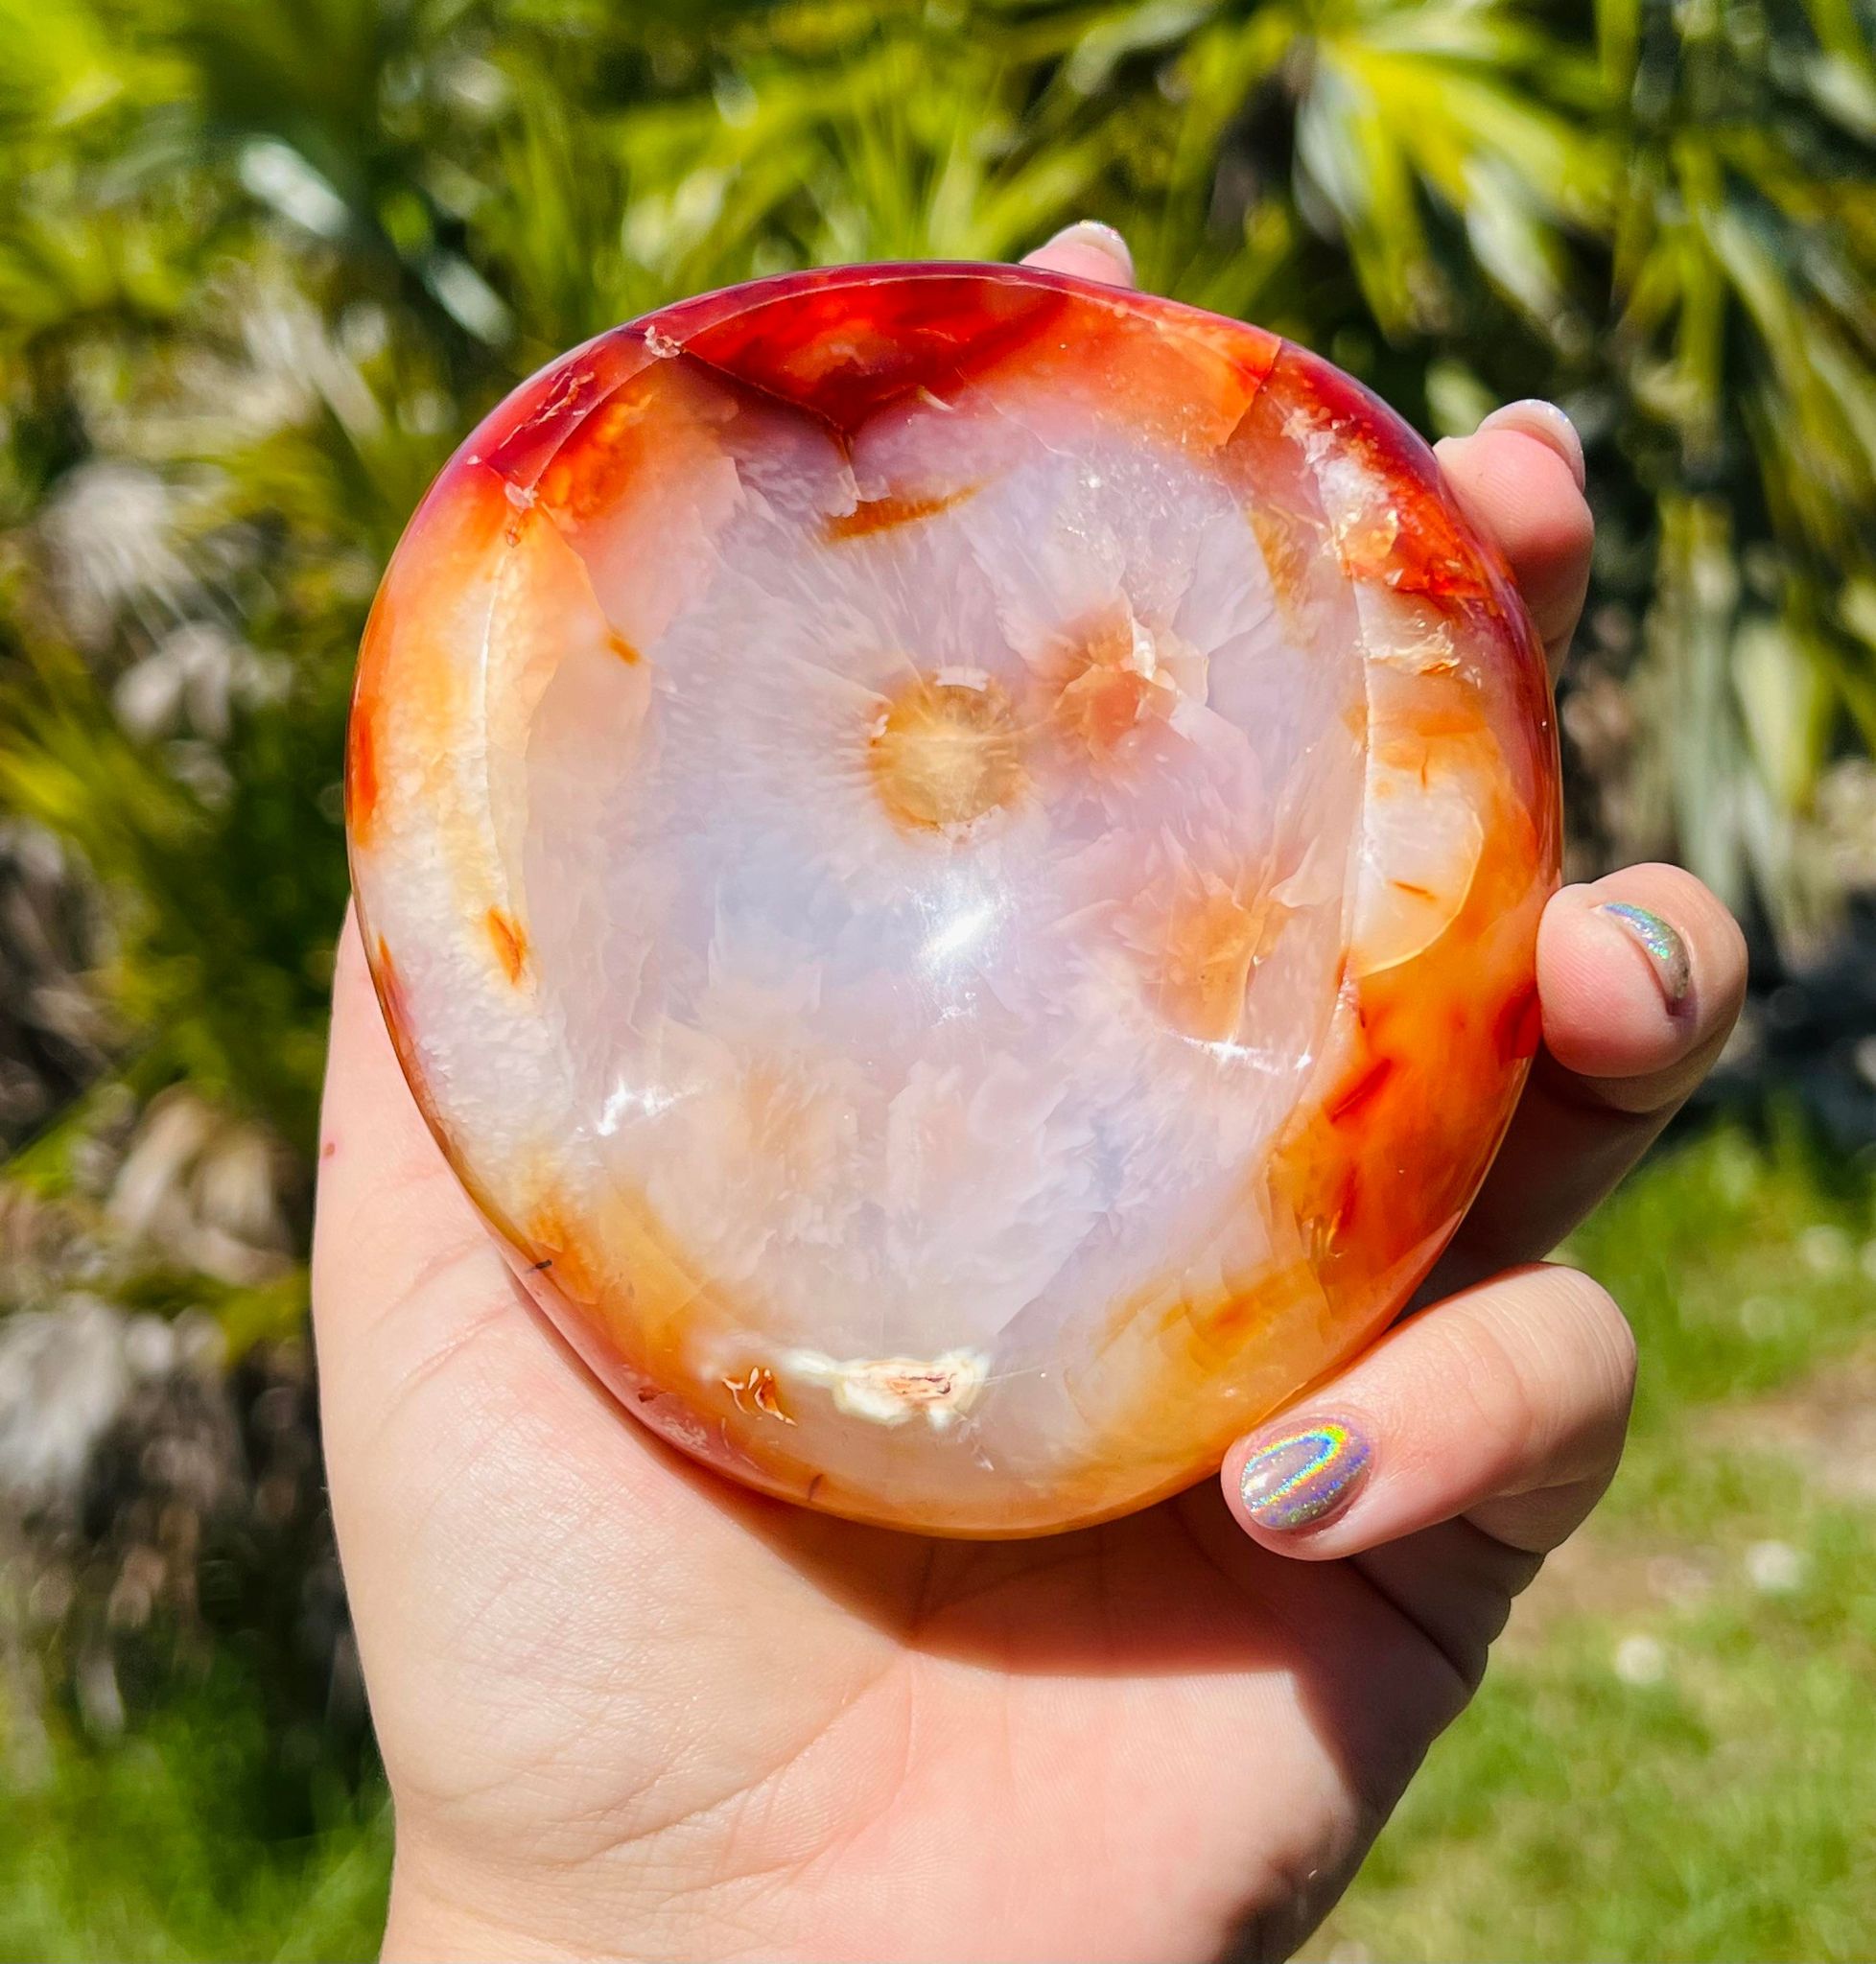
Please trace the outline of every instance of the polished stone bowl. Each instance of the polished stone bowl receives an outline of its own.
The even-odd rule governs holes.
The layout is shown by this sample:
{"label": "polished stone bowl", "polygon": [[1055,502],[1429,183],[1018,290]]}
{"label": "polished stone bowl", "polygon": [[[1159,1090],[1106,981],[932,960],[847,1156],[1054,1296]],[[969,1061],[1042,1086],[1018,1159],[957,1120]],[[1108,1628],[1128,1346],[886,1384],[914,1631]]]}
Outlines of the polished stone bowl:
{"label": "polished stone bowl", "polygon": [[398,548],[365,634],[348,741],[348,820],[355,883],[377,989],[413,1093],[529,1294],[633,1415],[690,1454],[764,1491],[858,1518],[958,1535],[1033,1534],[1132,1510],[1207,1474],[1234,1436],[1377,1334],[1429,1269],[1483,1179],[1536,1046],[1534,941],[1559,853],[1556,736],[1540,648],[1502,565],[1455,508],[1422,442],[1353,381],[1271,334],[1162,300],[1025,269],[931,265],[837,269],[762,282],[679,305],[565,355],[496,409],[437,479]]}

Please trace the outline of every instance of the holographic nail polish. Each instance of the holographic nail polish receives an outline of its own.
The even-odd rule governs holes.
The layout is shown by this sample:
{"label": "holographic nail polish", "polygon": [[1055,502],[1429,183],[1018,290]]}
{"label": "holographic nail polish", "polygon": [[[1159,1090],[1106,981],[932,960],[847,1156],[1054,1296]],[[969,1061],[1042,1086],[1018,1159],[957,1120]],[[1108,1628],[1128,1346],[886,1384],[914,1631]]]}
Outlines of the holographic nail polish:
{"label": "holographic nail polish", "polygon": [[1604,903],[1595,910],[1612,919],[1628,932],[1648,957],[1669,1008],[1677,1008],[1687,996],[1692,981],[1689,953],[1682,936],[1663,917],[1637,905],[1620,901]]}
{"label": "holographic nail polish", "polygon": [[1348,1504],[1367,1475],[1373,1456],[1368,1440],[1348,1424],[1338,1420],[1326,1420],[1278,1434],[1252,1450],[1240,1477],[1240,1491],[1248,1515],[1260,1527],[1288,1532],[1319,1522]]}

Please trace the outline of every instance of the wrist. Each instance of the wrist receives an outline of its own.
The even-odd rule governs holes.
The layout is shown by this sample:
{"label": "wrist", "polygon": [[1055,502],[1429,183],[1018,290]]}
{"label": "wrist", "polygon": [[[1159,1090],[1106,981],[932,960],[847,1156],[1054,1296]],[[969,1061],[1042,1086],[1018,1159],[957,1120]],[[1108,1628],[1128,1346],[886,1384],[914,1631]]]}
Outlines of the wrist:
{"label": "wrist", "polygon": [[[653,1865],[641,1848],[620,1849],[577,1865],[473,1859],[413,1845],[415,1838],[399,1829],[381,1957],[390,1964],[686,1964],[699,1958],[725,1959],[752,1953],[748,1930],[731,1919],[714,1921],[703,1900],[710,1893],[684,1886],[657,1889],[649,1880]],[[780,1961],[780,1945],[763,1945],[754,1954]]]}
{"label": "wrist", "polygon": [[514,1959],[514,1964],[550,1964],[550,1960],[572,1960],[579,1953],[545,1939],[539,1932],[516,1929],[417,1879],[401,1855],[395,1861],[380,1956],[387,1964],[441,1964],[447,1960]]}
{"label": "wrist", "polygon": [[381,1956],[386,1964],[589,1964],[589,1960],[678,1957],[696,1954],[689,1947],[649,1944],[626,1901],[615,1903],[612,1913],[592,1919],[609,1924],[614,1934],[603,1944],[597,1943],[582,1927],[587,1920],[570,1897],[565,1877],[544,1878],[535,1882],[514,1872],[467,1874],[454,1864],[411,1858],[401,1839],[394,1861]]}

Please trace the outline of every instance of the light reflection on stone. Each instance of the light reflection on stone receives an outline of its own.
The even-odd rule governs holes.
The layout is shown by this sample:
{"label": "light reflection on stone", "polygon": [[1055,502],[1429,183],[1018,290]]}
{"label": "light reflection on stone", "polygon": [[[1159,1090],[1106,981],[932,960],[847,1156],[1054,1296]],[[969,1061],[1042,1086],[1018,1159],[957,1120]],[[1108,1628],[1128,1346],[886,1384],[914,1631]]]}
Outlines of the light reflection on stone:
{"label": "light reflection on stone", "polygon": [[802,275],[690,302],[571,355],[519,390],[470,438],[404,538],[365,637],[348,750],[348,827],[368,952],[406,1068],[464,1182],[510,1236],[530,1290],[645,1422],[731,1475],[835,1512],[955,1533],[1040,1532],[1136,1508],[1204,1475],[1231,1438],[1379,1329],[1429,1267],[1484,1174],[1536,1043],[1535,924],[1558,873],[1556,753],[1540,655],[1519,603],[1443,493],[1425,448],[1344,376],[1268,335],[1171,304],[1025,270],[936,267]]}

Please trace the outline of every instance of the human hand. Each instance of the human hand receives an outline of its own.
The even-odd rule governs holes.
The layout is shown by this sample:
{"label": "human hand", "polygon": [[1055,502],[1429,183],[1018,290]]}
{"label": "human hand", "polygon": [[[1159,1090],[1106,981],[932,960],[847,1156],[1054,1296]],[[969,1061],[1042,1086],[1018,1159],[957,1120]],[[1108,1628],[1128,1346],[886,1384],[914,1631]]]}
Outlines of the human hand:
{"label": "human hand", "polygon": [[[933,1542],[808,1513],[726,1485],[628,1421],[531,1308],[423,1124],[394,1059],[353,926],[340,945],[320,1169],[314,1295],[332,1504],[398,1828],[387,1952],[411,1956],[1183,1957],[1285,1953],[1337,1897],[1433,1737],[1466,1704],[1515,1593],[1601,1494],[1619,1454],[1633,1368],[1627,1324],[1594,1283],[1535,1261],[1620,1177],[1718,1054],[1743,991],[1743,944],[1718,901],[1677,869],[1642,866],[1555,897],[1538,937],[1544,1046],[1506,1144],[1421,1312],[1229,1455],[1221,1483],[1109,1525],[1031,1542]],[[1566,645],[1585,586],[1590,529],[1573,435],[1556,413],[1522,405],[1440,453],[1452,492],[1498,541],[1554,656]],[[1100,228],[1074,228],[1034,257],[1056,269],[1126,280],[1125,247]]]}

